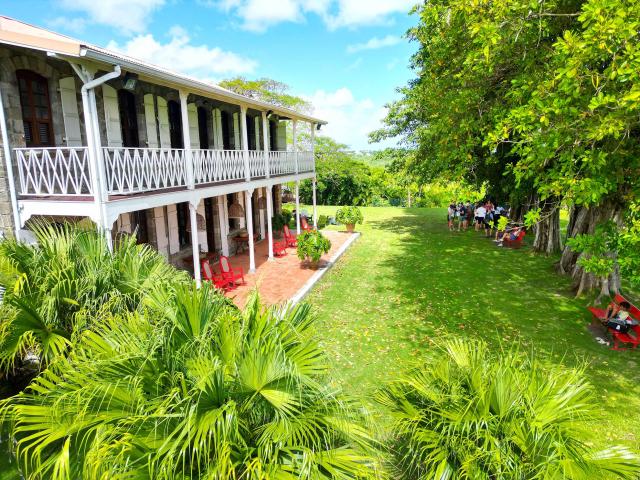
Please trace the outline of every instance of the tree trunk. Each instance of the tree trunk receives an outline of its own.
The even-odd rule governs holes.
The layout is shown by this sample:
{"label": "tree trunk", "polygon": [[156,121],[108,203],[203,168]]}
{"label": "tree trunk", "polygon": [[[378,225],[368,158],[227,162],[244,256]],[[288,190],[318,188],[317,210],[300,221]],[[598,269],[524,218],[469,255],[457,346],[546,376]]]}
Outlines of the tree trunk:
{"label": "tree trunk", "polygon": [[562,247],[560,231],[560,226],[559,209],[557,203],[551,200],[546,202],[542,205],[541,220],[534,227],[534,235],[533,250],[539,253],[543,253],[547,255],[556,253],[560,251]]}
{"label": "tree trunk", "polygon": [[[570,275],[573,281],[573,288],[578,296],[599,288],[600,290],[595,303],[599,303],[601,299],[619,292],[620,288],[620,278],[617,263],[614,269],[613,273],[606,278],[601,278],[584,271],[578,262],[585,253],[577,253],[565,245],[560,260],[557,265],[558,272]],[[571,208],[570,219],[567,232],[567,238],[572,238],[581,234],[593,234],[597,225],[607,221],[612,220],[619,224],[621,223],[621,206],[610,202],[601,205],[589,207],[579,206]],[[615,251],[610,254],[615,257]]]}

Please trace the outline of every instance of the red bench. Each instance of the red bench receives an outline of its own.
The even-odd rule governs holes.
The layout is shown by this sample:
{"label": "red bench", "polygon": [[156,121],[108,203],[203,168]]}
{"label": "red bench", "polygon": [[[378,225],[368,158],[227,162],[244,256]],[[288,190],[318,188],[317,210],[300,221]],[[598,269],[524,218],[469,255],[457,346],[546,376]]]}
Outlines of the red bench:
{"label": "red bench", "polygon": [[508,232],[505,234],[502,240],[503,246],[512,248],[517,249],[522,246],[523,239],[526,234],[526,230],[522,229],[514,240],[510,240]]}
{"label": "red bench", "polygon": [[[620,348],[620,344],[631,345],[632,348],[636,348],[640,343],[640,325],[635,325],[630,328],[636,334],[633,336],[628,333],[619,332],[611,328],[607,328],[613,338],[614,343],[613,350],[625,350],[625,348]],[[627,301],[631,306],[628,312],[633,319],[640,321],[640,310],[620,294],[616,294],[613,300],[609,306],[618,305],[622,302]],[[593,318],[601,322],[605,321],[607,309],[603,309],[594,307],[588,307],[588,309],[592,314]]]}

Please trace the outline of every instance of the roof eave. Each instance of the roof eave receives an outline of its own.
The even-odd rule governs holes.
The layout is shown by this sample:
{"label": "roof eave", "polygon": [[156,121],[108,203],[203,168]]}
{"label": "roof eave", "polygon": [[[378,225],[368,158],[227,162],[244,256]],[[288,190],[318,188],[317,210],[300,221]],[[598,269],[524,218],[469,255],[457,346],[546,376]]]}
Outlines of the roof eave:
{"label": "roof eave", "polygon": [[288,109],[257,100],[199,81],[156,68],[131,61],[125,58],[109,54],[103,51],[94,49],[89,46],[83,46],[80,51],[80,56],[92,60],[112,65],[119,65],[126,70],[152,78],[161,80],[169,84],[188,89],[195,92],[201,92],[206,96],[211,96],[220,100],[231,100],[237,103],[262,110],[271,110],[275,113],[299,120],[322,125],[327,125],[326,121]]}

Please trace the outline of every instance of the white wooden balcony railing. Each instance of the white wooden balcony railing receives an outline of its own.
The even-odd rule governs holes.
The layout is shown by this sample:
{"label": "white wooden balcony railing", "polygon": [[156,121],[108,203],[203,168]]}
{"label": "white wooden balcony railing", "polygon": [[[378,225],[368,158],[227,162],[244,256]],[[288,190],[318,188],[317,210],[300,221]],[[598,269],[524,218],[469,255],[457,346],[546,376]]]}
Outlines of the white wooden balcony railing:
{"label": "white wooden balcony railing", "polygon": [[306,151],[297,153],[298,161],[298,172],[301,173],[313,172],[315,167],[314,157],[314,153],[309,151]]}
{"label": "white wooden balcony railing", "polygon": [[295,174],[296,169],[295,162],[295,156],[294,152],[280,151],[269,152],[269,159],[270,175],[273,176],[291,174]]}
{"label": "white wooden balcony railing", "polygon": [[[240,182],[246,180],[247,176],[244,152],[240,150],[191,150],[190,158],[184,149],[102,147],[107,194],[112,195],[124,195],[189,187],[188,158],[193,162],[193,179],[195,186],[223,182]],[[20,184],[19,193],[23,196],[80,196],[93,195],[88,147],[53,147],[49,148],[14,148],[19,174]],[[268,154],[270,176],[293,175],[297,172],[305,173],[314,171],[314,156],[312,152],[299,152],[273,151]],[[249,178],[258,179],[266,177],[264,151],[248,151]]]}
{"label": "white wooden balcony railing", "polygon": [[88,151],[88,147],[53,147],[49,148],[14,148],[19,173],[20,185],[20,194],[27,196],[67,196],[92,195],[92,189]]}
{"label": "white wooden balcony railing", "polygon": [[252,150],[248,152],[249,154],[249,162],[250,178],[259,178],[265,176],[265,161],[264,152]]}
{"label": "white wooden balcony railing", "polygon": [[202,184],[244,180],[246,176],[243,152],[239,150],[192,150],[192,157],[194,164],[194,178],[196,184]]}
{"label": "white wooden balcony railing", "polygon": [[156,149],[142,148],[120,148],[104,147],[103,153],[106,177],[107,193],[112,194],[125,194],[138,193],[171,188],[186,187],[188,183],[185,155],[185,150],[165,148]]}

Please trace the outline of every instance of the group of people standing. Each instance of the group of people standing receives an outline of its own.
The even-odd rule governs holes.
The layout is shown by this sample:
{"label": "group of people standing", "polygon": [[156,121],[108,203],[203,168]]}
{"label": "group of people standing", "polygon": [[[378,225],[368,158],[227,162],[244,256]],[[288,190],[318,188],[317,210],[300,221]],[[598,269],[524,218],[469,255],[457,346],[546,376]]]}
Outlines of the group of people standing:
{"label": "group of people standing", "polygon": [[499,219],[503,216],[508,216],[508,211],[501,205],[495,206],[490,199],[484,201],[473,203],[467,200],[466,202],[458,202],[452,201],[448,207],[448,225],[450,231],[459,230],[467,230],[469,226],[473,224],[476,231],[481,231],[483,228],[487,237],[491,236],[492,229],[497,228]]}

